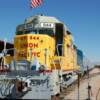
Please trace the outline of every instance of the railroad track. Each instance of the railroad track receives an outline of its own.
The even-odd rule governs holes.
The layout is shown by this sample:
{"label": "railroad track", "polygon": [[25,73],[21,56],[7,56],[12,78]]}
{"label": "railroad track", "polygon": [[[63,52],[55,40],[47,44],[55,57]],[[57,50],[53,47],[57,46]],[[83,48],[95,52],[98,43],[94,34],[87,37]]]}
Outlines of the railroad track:
{"label": "railroad track", "polygon": [[[63,89],[62,93],[60,95],[60,100],[64,100],[64,97],[69,94],[73,91],[74,91],[77,86],[78,88],[78,80],[76,81],[65,89]],[[80,84],[83,83],[87,78],[88,80],[88,75],[87,74],[85,75],[84,76],[80,78]],[[96,77],[98,75],[100,75],[100,72],[96,73],[94,73],[89,75],[89,78]]]}
{"label": "railroad track", "polygon": [[[66,88],[64,88],[60,95],[60,100],[64,100],[64,97],[69,94],[73,91],[75,90],[73,89],[77,88],[75,87],[79,85],[77,85],[78,83],[78,81],[75,81],[74,83],[70,85]],[[81,78],[81,80],[82,80],[82,79]]]}
{"label": "railroad track", "polygon": [[[96,73],[90,74],[89,78],[96,77],[94,76],[100,75],[100,72]],[[87,79],[87,76],[85,76],[84,79]]]}

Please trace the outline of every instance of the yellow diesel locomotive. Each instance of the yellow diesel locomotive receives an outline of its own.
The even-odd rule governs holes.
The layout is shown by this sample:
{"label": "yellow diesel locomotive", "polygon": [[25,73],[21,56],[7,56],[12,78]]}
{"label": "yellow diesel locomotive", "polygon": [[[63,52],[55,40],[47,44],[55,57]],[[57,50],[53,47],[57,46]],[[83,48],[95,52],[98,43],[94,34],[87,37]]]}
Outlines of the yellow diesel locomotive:
{"label": "yellow diesel locomotive", "polygon": [[69,31],[65,25],[54,17],[50,17],[38,15],[37,15],[35,16],[34,16],[25,20],[24,24],[18,25],[16,31],[16,35],[14,39],[14,47],[16,50],[16,61],[24,60],[24,59],[31,62],[33,65],[34,63],[34,58],[37,58],[40,64],[45,65],[46,65],[46,70],[50,70],[57,69],[61,70],[64,72],[70,71],[74,71],[79,70],[79,67],[77,66],[77,62],[76,47],[73,42],[73,38],[71,33]]}
{"label": "yellow diesel locomotive", "polygon": [[80,69],[78,65],[77,64],[77,54],[76,52],[77,48],[73,41],[73,37],[71,33],[66,26],[66,25],[54,17],[52,17],[41,15],[38,15],[25,19],[24,23],[17,26],[16,30],[16,34],[14,38],[14,46],[13,51],[14,49],[14,55],[12,63],[10,65],[10,72],[5,73],[1,75],[0,73],[0,84],[2,84],[2,87],[0,91],[0,98],[5,97],[19,99],[17,98],[26,99],[32,99],[49,100],[58,96],[63,88],[67,87],[70,83],[71,82],[72,83],[77,79],[77,75],[76,72]]}

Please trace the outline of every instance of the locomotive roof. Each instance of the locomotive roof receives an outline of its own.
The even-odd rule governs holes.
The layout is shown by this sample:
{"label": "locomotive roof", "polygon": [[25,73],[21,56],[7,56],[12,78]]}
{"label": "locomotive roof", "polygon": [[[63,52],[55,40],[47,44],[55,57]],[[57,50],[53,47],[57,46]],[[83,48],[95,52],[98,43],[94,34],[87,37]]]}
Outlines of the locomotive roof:
{"label": "locomotive roof", "polygon": [[51,23],[61,23],[59,20],[54,17],[41,15],[35,15],[37,16],[33,16],[29,18],[25,19],[25,23],[30,23],[34,21],[36,21],[38,23],[42,23],[46,22]]}

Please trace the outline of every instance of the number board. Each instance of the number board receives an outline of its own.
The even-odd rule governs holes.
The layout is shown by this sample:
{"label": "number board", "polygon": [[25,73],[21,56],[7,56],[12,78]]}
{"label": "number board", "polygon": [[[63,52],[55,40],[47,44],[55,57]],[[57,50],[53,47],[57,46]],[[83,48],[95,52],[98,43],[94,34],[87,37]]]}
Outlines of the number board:
{"label": "number board", "polygon": [[39,25],[43,28],[54,28],[54,23],[42,23]]}

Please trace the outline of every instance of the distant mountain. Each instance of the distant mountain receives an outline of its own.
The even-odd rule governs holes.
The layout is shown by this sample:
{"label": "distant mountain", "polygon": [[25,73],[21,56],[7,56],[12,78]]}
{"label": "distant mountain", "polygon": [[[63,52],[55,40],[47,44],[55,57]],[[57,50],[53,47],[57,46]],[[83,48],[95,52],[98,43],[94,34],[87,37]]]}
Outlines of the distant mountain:
{"label": "distant mountain", "polygon": [[95,62],[92,64],[96,65],[100,65],[100,62]]}

